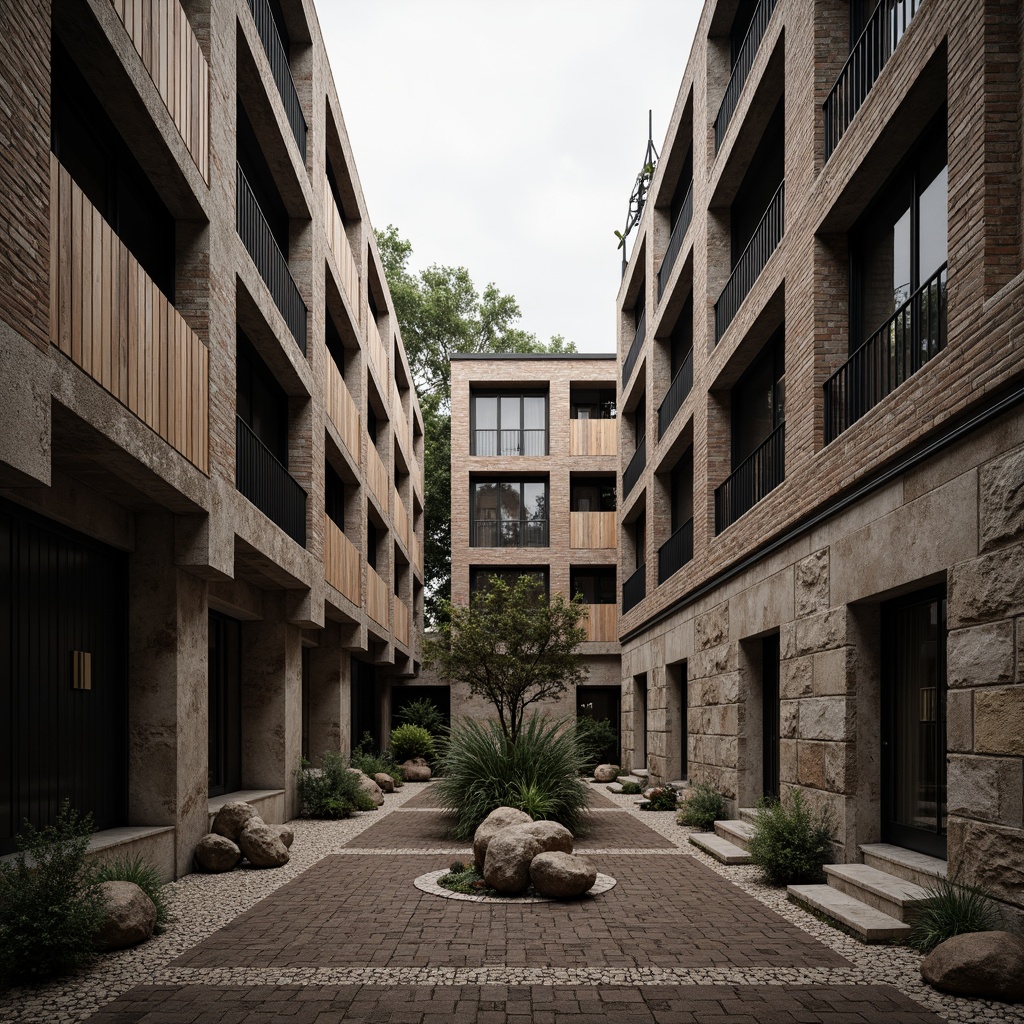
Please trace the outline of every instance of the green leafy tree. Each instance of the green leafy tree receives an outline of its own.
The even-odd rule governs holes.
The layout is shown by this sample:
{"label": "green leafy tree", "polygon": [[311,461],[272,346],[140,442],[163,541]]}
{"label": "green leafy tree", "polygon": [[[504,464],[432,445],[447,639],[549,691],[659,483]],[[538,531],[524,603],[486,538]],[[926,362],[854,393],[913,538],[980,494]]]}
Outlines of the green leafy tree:
{"label": "green leafy tree", "polygon": [[512,746],[517,742],[528,705],[552,699],[583,680],[584,673],[578,647],[587,635],[580,621],[585,613],[579,594],[569,602],[560,593],[549,599],[537,593],[542,584],[536,576],[522,575],[512,587],[499,577],[491,577],[487,588],[473,595],[469,607],[443,603],[443,615],[436,637],[424,640],[424,661],[438,668],[442,677],[467,684],[472,694],[482,696],[495,707],[501,731]]}
{"label": "green leafy tree", "polygon": [[490,283],[480,293],[466,268],[432,265],[417,274],[408,267],[413,253],[411,242],[401,237],[396,227],[390,225],[376,233],[377,243],[419,397],[424,421],[425,607],[427,619],[433,624],[439,622],[444,602],[450,597],[451,550],[450,401],[450,358],[457,353],[500,353],[575,352],[574,344],[555,334],[547,344],[517,326],[522,315],[517,300]]}

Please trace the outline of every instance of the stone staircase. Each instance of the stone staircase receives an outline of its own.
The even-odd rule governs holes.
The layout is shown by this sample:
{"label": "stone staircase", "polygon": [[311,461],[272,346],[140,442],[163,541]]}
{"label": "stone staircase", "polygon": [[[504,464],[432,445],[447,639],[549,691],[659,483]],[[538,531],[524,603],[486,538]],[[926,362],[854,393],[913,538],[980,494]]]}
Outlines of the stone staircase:
{"label": "stone staircase", "polygon": [[747,851],[749,839],[756,810],[751,808],[741,808],[739,812],[740,818],[733,820],[720,820],[714,822],[714,832],[690,835],[690,843],[721,862],[730,865],[750,863],[750,857]]}

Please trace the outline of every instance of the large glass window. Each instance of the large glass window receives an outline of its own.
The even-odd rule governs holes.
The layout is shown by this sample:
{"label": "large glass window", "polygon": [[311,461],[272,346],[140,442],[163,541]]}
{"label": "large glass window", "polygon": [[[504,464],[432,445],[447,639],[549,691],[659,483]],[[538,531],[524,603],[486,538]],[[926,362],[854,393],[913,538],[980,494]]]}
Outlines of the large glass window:
{"label": "large glass window", "polygon": [[743,375],[732,391],[732,464],[734,469],[751,455],[785,420],[784,329],[780,329],[770,341]]}
{"label": "large glass window", "polygon": [[521,577],[527,575],[534,577],[540,582],[536,592],[538,597],[547,597],[549,590],[549,571],[547,566],[472,566],[470,570],[470,587],[472,593],[480,593],[486,590],[490,584],[492,578],[496,578],[513,588]]}
{"label": "large glass window", "polygon": [[580,594],[584,603],[589,605],[606,604],[613,604],[617,603],[616,570],[615,566],[582,566],[570,568],[570,588],[573,595]]}
{"label": "large glass window", "polygon": [[574,512],[600,512],[617,510],[615,477],[586,477],[573,479],[570,485],[570,509]]}
{"label": "large glass window", "polygon": [[542,456],[547,454],[547,395],[541,392],[525,393],[473,393],[471,400],[471,454],[485,456]]}
{"label": "large glass window", "polygon": [[572,388],[570,394],[570,419],[616,419],[616,393],[614,388]]}
{"label": "large glass window", "polygon": [[489,481],[476,481],[471,484],[471,547],[548,547],[548,486],[546,480],[493,480]]}

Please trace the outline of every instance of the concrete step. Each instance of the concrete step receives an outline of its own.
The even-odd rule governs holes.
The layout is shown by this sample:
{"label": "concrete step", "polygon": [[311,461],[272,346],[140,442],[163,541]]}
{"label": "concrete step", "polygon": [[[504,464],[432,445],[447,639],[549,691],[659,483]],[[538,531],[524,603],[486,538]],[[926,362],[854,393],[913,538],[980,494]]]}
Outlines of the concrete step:
{"label": "concrete step", "polygon": [[915,906],[929,897],[926,890],[919,885],[864,864],[832,864],[824,867],[828,885],[903,923],[913,916]]}
{"label": "concrete step", "polygon": [[618,782],[613,782],[606,785],[609,792],[621,794],[623,790],[622,784]]}
{"label": "concrete step", "polygon": [[749,850],[749,842],[754,828],[749,822],[741,820],[720,820],[714,822],[714,831],[722,839],[745,851]]}
{"label": "concrete step", "polygon": [[628,774],[617,776],[616,780],[619,784],[630,783],[643,786],[645,782],[645,778],[642,778],[635,774]]}
{"label": "concrete step", "polygon": [[750,864],[750,856],[744,848],[734,844],[716,833],[700,833],[691,835],[689,839],[690,843],[713,857],[724,864]]}
{"label": "concrete step", "polygon": [[787,890],[790,900],[800,905],[818,912],[848,929],[866,943],[879,943],[904,940],[911,929],[908,925],[880,911],[829,885],[789,885]]}
{"label": "concrete step", "polygon": [[688,780],[677,780],[669,783],[672,787],[680,791],[688,789],[690,784],[689,784]]}
{"label": "concrete step", "polygon": [[758,808],[738,808],[738,819],[752,824],[754,821],[758,812]]}
{"label": "concrete step", "polygon": [[646,779],[649,778],[649,770],[645,769],[632,769],[631,774],[642,779]]}
{"label": "concrete step", "polygon": [[947,861],[889,844],[866,844],[859,847],[864,864],[924,887],[933,886],[947,876]]}

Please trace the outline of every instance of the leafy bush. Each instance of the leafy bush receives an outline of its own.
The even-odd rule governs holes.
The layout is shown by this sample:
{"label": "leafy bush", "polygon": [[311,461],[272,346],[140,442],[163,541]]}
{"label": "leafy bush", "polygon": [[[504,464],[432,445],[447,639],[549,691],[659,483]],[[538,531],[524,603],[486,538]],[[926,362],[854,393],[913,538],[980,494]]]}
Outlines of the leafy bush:
{"label": "leafy bush", "polygon": [[455,892],[471,895],[509,899],[524,897],[530,898],[540,896],[531,885],[522,894],[513,894],[503,893],[488,886],[482,875],[473,866],[465,866],[461,872],[452,870],[438,878],[437,885]]}
{"label": "leafy bush", "polygon": [[1001,915],[989,892],[983,888],[956,883],[942,878],[933,886],[927,887],[928,898],[917,910],[907,942],[922,953],[927,953],[940,943],[958,934],[997,930],[1001,925]]}
{"label": "leafy bush", "polygon": [[639,783],[633,782],[626,782],[621,784],[622,788],[621,793],[627,795],[634,795],[639,794],[643,791]]}
{"label": "leafy bush", "polygon": [[110,881],[127,881],[138,885],[154,904],[157,914],[155,931],[159,933],[170,920],[163,894],[163,884],[156,869],[140,855],[131,856],[124,855],[114,860],[100,864],[92,871],[92,880],[97,884]]}
{"label": "leafy bush", "polygon": [[87,867],[85,857],[93,827],[91,814],[80,818],[65,799],[54,824],[40,830],[26,822],[25,830],[15,838],[19,849],[13,861],[0,862],[0,976],[16,981],[36,983],[88,963],[97,954],[93,938],[106,913],[104,900]]}
{"label": "leafy bush", "polygon": [[397,714],[398,719],[404,724],[413,725],[427,730],[435,740],[444,736],[447,729],[443,714],[429,698],[421,698],[405,704]]}
{"label": "leafy bush", "polygon": [[654,811],[675,811],[677,807],[677,791],[672,785],[666,785],[653,789],[648,800],[640,805],[641,810]]}
{"label": "leafy bush", "polygon": [[371,734],[367,732],[360,743],[353,751],[349,761],[350,766],[356,768],[372,778],[376,773],[383,773],[389,775],[394,781],[396,788],[403,786],[403,778],[401,770],[390,751],[376,752]]}
{"label": "leafy bush", "polygon": [[424,727],[404,723],[392,731],[389,742],[390,753],[394,760],[399,764],[414,758],[432,759],[436,752],[433,737]]}
{"label": "leafy bush", "polygon": [[595,719],[587,717],[578,717],[576,724],[577,731],[589,764],[595,765],[604,762],[606,758],[615,756],[618,744],[618,737],[612,723],[607,719]]}
{"label": "leafy bush", "polygon": [[356,811],[372,810],[375,806],[374,802],[360,786],[359,776],[348,770],[344,759],[337,752],[325,751],[321,758],[321,768],[316,768],[304,758],[295,773],[297,780],[299,797],[304,815],[311,818],[334,819],[346,818]]}
{"label": "leafy bush", "polygon": [[466,719],[453,729],[448,747],[441,761],[442,775],[437,784],[443,806],[457,808],[452,834],[461,841],[471,838],[476,828],[491,811],[500,806],[516,807],[538,817],[558,821],[575,834],[582,829],[588,794],[580,773],[586,762],[571,724],[534,714],[524,722],[516,743],[505,735],[494,719],[482,723]]}
{"label": "leafy bush", "polygon": [[724,819],[726,814],[724,799],[720,793],[707,784],[699,783],[691,788],[677,819],[679,824],[707,831],[712,829],[715,821]]}
{"label": "leafy bush", "polygon": [[768,884],[779,886],[802,883],[814,883],[824,881],[823,865],[832,857],[832,838],[834,830],[834,819],[830,809],[813,810],[805,801],[800,791],[794,791],[787,801],[760,801],[748,847],[752,863],[760,867]]}

